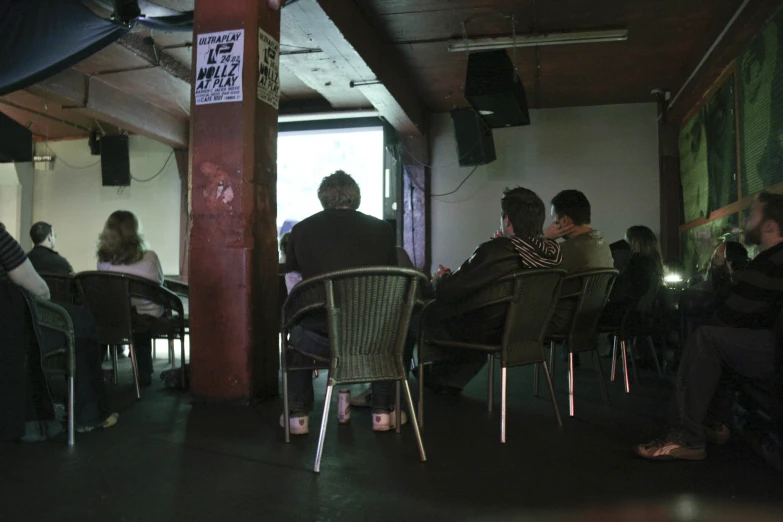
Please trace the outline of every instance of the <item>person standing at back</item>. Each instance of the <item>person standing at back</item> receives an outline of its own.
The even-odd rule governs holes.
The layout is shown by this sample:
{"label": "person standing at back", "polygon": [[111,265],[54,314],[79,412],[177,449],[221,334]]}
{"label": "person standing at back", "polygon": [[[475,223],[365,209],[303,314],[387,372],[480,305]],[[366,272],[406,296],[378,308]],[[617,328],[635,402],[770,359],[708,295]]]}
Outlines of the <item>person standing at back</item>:
{"label": "person standing at back", "polygon": [[[397,255],[394,232],[388,223],[357,211],[362,201],[359,186],[351,176],[342,171],[337,171],[323,179],[318,191],[318,196],[324,210],[296,224],[291,231],[286,253],[286,269],[289,275],[297,273],[305,280],[330,272],[370,266],[397,266]],[[308,414],[313,408],[312,371],[289,372],[290,433],[297,435],[308,433]],[[325,314],[306,316],[291,330],[290,343],[300,353],[329,356],[328,326]],[[372,383],[373,431],[387,431],[396,427],[397,413],[392,409],[394,382]],[[400,416],[402,425],[406,422],[404,411]]]}
{"label": "person standing at back", "polygon": [[[600,231],[593,228],[591,224],[591,206],[585,195],[580,191],[571,189],[559,192],[551,201],[551,214],[554,220],[544,231],[544,237],[551,239],[566,239],[560,245],[562,257],[562,267],[569,275],[587,270],[600,269],[611,269],[615,266],[611,250]],[[565,334],[569,328],[576,305],[576,299],[560,299],[556,306],[550,326],[550,332],[558,334]],[[580,289],[580,281],[573,280],[564,282],[561,292],[562,297],[577,293]]]}

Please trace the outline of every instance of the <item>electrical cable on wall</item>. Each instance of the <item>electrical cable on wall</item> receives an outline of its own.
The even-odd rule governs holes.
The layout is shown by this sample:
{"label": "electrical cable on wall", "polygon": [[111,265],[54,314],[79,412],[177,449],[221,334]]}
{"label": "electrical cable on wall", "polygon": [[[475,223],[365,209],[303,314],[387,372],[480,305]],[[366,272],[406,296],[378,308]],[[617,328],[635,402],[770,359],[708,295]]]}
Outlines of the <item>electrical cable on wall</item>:
{"label": "electrical cable on wall", "polygon": [[[439,194],[430,194],[430,198],[447,196],[456,193],[467,181],[476,171],[478,167],[477,164],[471,171],[460,183],[454,190],[445,193]],[[422,193],[426,193],[425,189],[419,185],[414,181],[414,177],[409,174],[408,175],[412,185],[416,186]]]}
{"label": "electrical cable on wall", "polygon": [[151,181],[161,174],[164,171],[175,151],[173,148],[168,157],[159,171],[151,177],[147,179],[139,179],[131,175],[131,179],[138,182],[147,182]]}

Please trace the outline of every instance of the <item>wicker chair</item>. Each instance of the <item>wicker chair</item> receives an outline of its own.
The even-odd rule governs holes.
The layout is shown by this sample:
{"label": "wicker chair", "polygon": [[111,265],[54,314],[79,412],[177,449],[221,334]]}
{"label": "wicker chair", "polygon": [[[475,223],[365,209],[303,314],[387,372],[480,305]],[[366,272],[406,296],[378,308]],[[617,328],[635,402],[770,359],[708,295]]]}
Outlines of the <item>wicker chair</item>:
{"label": "wicker chair", "polygon": [[39,326],[59,332],[65,335],[66,345],[59,349],[43,354],[42,361],[43,370],[46,375],[59,375],[66,378],[67,386],[67,423],[68,445],[72,447],[75,443],[74,426],[75,376],[76,370],[74,328],[70,317],[66,310],[50,301],[36,297],[35,300],[38,313],[38,320]]}
{"label": "wicker chair", "polygon": [[[189,299],[189,285],[186,283],[169,279],[164,279],[163,287],[175,294],[182,300],[182,298]],[[173,339],[169,339],[165,336],[161,338],[164,338],[168,340],[168,357],[169,363],[174,367],[176,360]],[[184,303],[183,308],[184,335],[189,336],[189,315],[184,312]],[[156,360],[156,340],[159,338],[153,338],[153,343],[152,347],[153,351],[153,360]],[[182,355],[183,364],[184,366],[184,355]]]}
{"label": "wicker chair", "polygon": [[543,349],[544,336],[555,306],[565,272],[560,269],[545,269],[524,271],[504,277],[461,304],[458,311],[461,315],[494,305],[507,304],[506,318],[500,345],[488,345],[430,338],[426,329],[428,316],[434,303],[427,304],[422,312],[419,331],[419,421],[423,425],[424,364],[431,362],[427,357],[426,345],[458,349],[476,350],[488,354],[489,369],[488,410],[492,410],[494,380],[494,356],[499,354],[501,361],[501,444],[506,442],[506,412],[507,368],[543,363],[558,425],[563,427]]}
{"label": "wicker chair", "polygon": [[[580,284],[580,289],[578,293],[561,297],[561,299],[576,299],[576,305],[568,333],[564,335],[552,335],[546,336],[550,343],[550,369],[553,373],[552,379],[554,382],[555,352],[556,342],[566,341],[569,359],[569,414],[572,418],[575,414],[574,393],[574,354],[592,351],[605,404],[610,405],[597,348],[598,324],[618,273],[618,270],[591,270],[569,275],[565,280],[578,280]],[[537,365],[535,377],[535,391],[538,395],[538,379],[539,369]]]}
{"label": "wicker chair", "polygon": [[[414,407],[407,380],[407,373],[403,360],[403,351],[413,310],[416,305],[419,285],[426,282],[426,276],[414,270],[388,267],[369,267],[328,273],[302,282],[295,287],[284,303],[281,331],[283,343],[282,357],[285,441],[290,442],[289,424],[290,416],[288,401],[288,371],[328,367],[328,380],[323,415],[314,467],[314,473],[319,471],[332,393],[334,385],[394,380],[398,382],[396,412],[400,412],[399,383],[403,385],[420,454],[421,461],[425,461],[426,457],[414,411]],[[315,358],[312,365],[292,365],[289,359],[295,350],[288,342],[288,333],[304,317],[314,313],[326,313],[331,354],[328,360]]]}
{"label": "wicker chair", "polygon": [[[644,339],[650,348],[659,377],[663,376],[661,367],[651,335],[651,329],[652,319],[651,314],[660,285],[656,284],[639,300],[630,304],[624,314],[620,326],[609,326],[600,330],[613,336],[613,343],[611,377],[611,381],[615,382],[618,357],[618,346],[622,355],[623,370],[626,393],[630,393],[630,384],[628,366],[627,344],[635,340],[637,345],[640,338]],[[635,354],[631,359],[634,382],[639,383]]]}
{"label": "wicker chair", "polygon": [[78,292],[75,281],[73,276],[41,272],[40,275],[49,287],[52,300],[65,303],[73,303],[77,296]]}
{"label": "wicker chair", "polygon": [[117,347],[125,344],[129,345],[137,397],[140,398],[140,391],[135,351],[133,344],[133,331],[140,326],[133,324],[131,298],[135,297],[145,299],[162,306],[166,311],[161,318],[145,316],[144,328],[149,329],[153,338],[165,336],[171,341],[180,337],[182,350],[182,373],[181,382],[184,388],[186,384],[184,344],[185,327],[183,306],[179,298],[173,293],[152,281],[127,274],[93,271],[78,273],[75,278],[85,304],[95,319],[98,332],[98,340],[100,344],[109,345],[112,349],[112,362],[114,370],[114,383],[117,384]]}

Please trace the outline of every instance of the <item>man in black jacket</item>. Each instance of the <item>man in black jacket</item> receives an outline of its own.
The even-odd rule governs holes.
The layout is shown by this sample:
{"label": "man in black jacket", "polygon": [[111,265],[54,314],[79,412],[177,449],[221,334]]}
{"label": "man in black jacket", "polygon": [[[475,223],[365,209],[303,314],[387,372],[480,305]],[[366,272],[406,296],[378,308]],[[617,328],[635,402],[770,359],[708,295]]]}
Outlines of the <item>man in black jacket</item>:
{"label": "man in black jacket", "polygon": [[[505,320],[505,305],[492,306],[464,314],[459,313],[459,304],[504,276],[525,269],[541,269],[558,267],[562,261],[558,242],[542,237],[542,229],[545,217],[544,203],[533,191],[520,187],[505,190],[501,203],[501,228],[491,240],[478,246],[471,257],[454,272],[442,266],[434,275],[433,282],[436,304],[430,311],[425,328],[429,337],[480,343],[499,344]],[[436,361],[426,369],[425,386],[436,391],[458,394],[486,363],[486,355],[471,351],[433,348],[427,349]]]}
{"label": "man in black jacket", "polygon": [[[394,232],[388,223],[358,211],[361,200],[360,189],[351,176],[341,170],[323,179],[318,191],[318,196],[324,210],[296,224],[291,231],[286,253],[287,282],[294,284],[297,279],[306,280],[329,272],[371,266],[397,266],[397,254]],[[313,409],[312,371],[291,371],[289,376],[290,433],[297,435],[309,433],[308,413]],[[326,315],[305,316],[291,331],[290,343],[298,352],[328,357],[330,353]],[[393,409],[394,381],[385,381],[372,384],[373,431],[387,431],[396,427],[397,413]],[[399,417],[403,425],[407,420],[403,411]]]}
{"label": "man in black jacket", "polygon": [[705,443],[724,444],[730,440],[729,422],[732,402],[730,378],[737,375],[762,382],[772,377],[775,367],[775,326],[783,304],[783,195],[762,192],[757,198],[745,227],[745,242],[759,246],[760,252],[743,271],[735,273],[733,282],[726,260],[725,242],[718,248],[712,260],[712,272],[718,303],[712,325],[699,327],[688,341],[679,367],[669,433],[664,437],[636,447],[636,454],[651,460],[701,460],[706,458]]}
{"label": "man in black jacket", "polygon": [[69,275],[73,274],[73,269],[67,260],[54,250],[56,236],[52,226],[48,223],[44,222],[37,222],[31,227],[30,236],[35,247],[26,255],[38,273],[49,273],[59,275]]}

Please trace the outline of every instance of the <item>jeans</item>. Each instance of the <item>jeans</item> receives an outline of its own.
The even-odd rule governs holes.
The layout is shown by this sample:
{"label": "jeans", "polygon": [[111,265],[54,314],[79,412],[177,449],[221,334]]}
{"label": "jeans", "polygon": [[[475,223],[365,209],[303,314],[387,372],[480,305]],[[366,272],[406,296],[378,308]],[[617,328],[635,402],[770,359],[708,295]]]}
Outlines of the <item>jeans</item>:
{"label": "jeans", "polygon": [[[311,370],[298,370],[289,372],[288,379],[289,411],[293,415],[304,415],[312,411],[314,406],[314,394]],[[304,354],[310,354],[321,357],[330,357],[329,338],[296,325],[292,330],[290,336],[290,342],[297,352]],[[372,407],[374,412],[388,412],[392,410],[395,392],[395,381],[372,382]]]}
{"label": "jeans", "polygon": [[690,338],[686,346],[678,373],[671,417],[672,430],[682,442],[691,446],[702,446],[705,441],[704,428],[705,422],[729,423],[732,403],[731,384],[736,376],[758,380],[764,380],[772,377],[774,370],[774,333],[769,330],[757,330],[716,326],[700,326]]}

